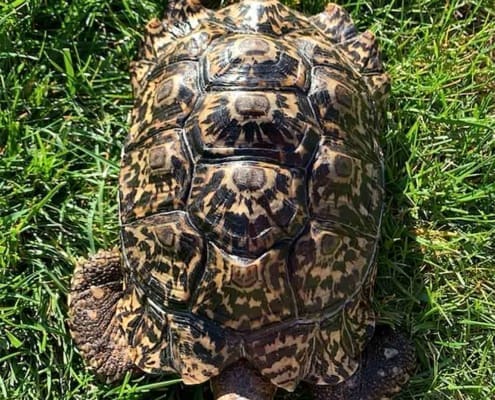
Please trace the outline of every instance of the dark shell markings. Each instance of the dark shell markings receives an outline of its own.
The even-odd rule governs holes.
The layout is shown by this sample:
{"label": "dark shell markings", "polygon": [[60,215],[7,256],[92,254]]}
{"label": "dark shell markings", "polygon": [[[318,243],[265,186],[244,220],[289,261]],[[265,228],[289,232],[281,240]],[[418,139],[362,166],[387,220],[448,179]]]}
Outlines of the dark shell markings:
{"label": "dark shell markings", "polygon": [[[368,284],[374,273],[375,250],[379,232],[383,189],[381,154],[377,142],[380,126],[379,93],[381,88],[371,77],[384,76],[378,64],[368,69],[373,37],[351,31],[346,43],[319,17],[307,18],[274,1],[244,1],[218,11],[202,10],[180,25],[151,24],[142,59],[133,65],[136,101],[131,132],[125,148],[120,179],[123,250],[129,285],[134,287],[142,307],[135,311],[138,328],[128,329],[138,355],[138,366],[148,372],[177,370],[187,383],[199,383],[218,373],[228,362],[245,356],[276,384],[291,390],[302,379],[322,383],[337,383],[349,377],[357,367],[356,357],[368,339],[374,323]],[[268,356],[275,341],[282,361]],[[181,336],[178,341],[163,342],[177,335]],[[151,338],[145,331],[157,330]],[[348,51],[351,40],[355,50]]]}
{"label": "dark shell markings", "polygon": [[187,384],[204,382],[241,357],[246,359],[277,386],[293,390],[300,380],[323,384],[336,384],[349,378],[357,369],[361,352],[373,333],[375,318],[370,304],[376,267],[375,256],[380,229],[383,197],[383,165],[378,140],[388,79],[383,71],[373,35],[369,31],[359,34],[343,9],[331,5],[322,13],[310,18],[275,1],[244,0],[214,12],[194,1],[173,3],[164,20],[149,22],[140,58],[131,68],[135,100],[131,130],[125,145],[119,182],[124,294],[115,306],[124,339],[131,345],[130,363],[149,373],[178,372]]}

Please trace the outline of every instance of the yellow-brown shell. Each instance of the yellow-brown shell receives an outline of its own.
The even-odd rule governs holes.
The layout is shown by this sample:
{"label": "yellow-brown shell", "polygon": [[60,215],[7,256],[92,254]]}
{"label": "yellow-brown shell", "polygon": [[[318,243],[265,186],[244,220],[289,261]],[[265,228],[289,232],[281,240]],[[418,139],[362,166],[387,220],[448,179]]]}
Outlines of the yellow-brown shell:
{"label": "yellow-brown shell", "polygon": [[333,385],[348,378],[358,367],[358,358],[374,327],[374,317],[370,306],[383,197],[383,165],[377,140],[387,79],[382,70],[372,33],[358,34],[344,10],[332,4],[321,14],[309,18],[273,0],[263,1],[243,0],[218,11],[206,10],[195,0],[172,2],[164,21],[150,21],[141,59],[132,65],[135,105],[132,115],[132,127],[125,146],[120,177],[120,208],[128,310],[120,316],[138,367],[149,373],[177,371],[187,384],[203,382],[240,358],[246,358],[276,385],[291,390],[302,380]]}

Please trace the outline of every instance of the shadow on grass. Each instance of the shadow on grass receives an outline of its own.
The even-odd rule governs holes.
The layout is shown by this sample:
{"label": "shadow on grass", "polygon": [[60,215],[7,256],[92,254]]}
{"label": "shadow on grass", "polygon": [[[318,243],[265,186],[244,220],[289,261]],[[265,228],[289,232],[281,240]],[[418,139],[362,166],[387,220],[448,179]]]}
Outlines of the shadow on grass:
{"label": "shadow on grass", "polygon": [[420,318],[428,304],[422,269],[424,262],[424,253],[417,239],[417,209],[407,194],[410,181],[409,161],[411,157],[411,148],[406,137],[414,121],[405,117],[401,110],[396,108],[400,101],[392,95],[390,102],[388,133],[382,145],[384,153],[386,177],[386,192],[381,244],[378,260],[378,273],[375,291],[375,307],[379,323],[391,325],[411,338],[415,345],[418,362],[417,372],[405,389],[397,398],[405,400],[414,398],[419,400],[433,379],[423,347],[422,338],[417,334]]}

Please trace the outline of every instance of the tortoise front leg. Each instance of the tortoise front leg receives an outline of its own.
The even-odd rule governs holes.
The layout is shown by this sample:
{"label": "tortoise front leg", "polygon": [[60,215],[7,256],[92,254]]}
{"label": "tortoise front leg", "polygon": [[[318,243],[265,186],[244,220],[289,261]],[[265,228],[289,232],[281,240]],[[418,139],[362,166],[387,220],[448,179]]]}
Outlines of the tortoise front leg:
{"label": "tortoise front leg", "polygon": [[211,382],[214,398],[217,400],[273,400],[277,388],[266,378],[264,377],[245,360],[241,360],[225,368],[219,376],[212,378]]}
{"label": "tortoise front leg", "polygon": [[120,252],[115,249],[111,251],[101,251],[88,259],[77,264],[73,276],[68,300],[69,308],[69,326],[73,339],[86,363],[91,367],[100,378],[107,382],[111,382],[122,378],[125,373],[133,368],[131,350],[118,318],[120,305],[124,293],[123,288]]}
{"label": "tortoise front leg", "polygon": [[387,327],[377,327],[375,334],[363,353],[360,367],[351,378],[335,386],[312,386],[314,400],[390,400],[407,383],[415,368],[415,353],[410,341],[400,334]]}

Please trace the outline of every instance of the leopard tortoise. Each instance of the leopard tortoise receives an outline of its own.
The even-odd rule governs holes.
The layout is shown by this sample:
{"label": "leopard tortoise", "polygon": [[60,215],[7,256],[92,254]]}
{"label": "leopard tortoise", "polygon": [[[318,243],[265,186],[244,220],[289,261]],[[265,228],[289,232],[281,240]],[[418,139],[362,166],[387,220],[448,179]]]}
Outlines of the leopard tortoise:
{"label": "leopard tortoise", "polygon": [[277,387],[292,391],[301,380],[309,383],[317,400],[388,399],[406,383],[415,365],[410,342],[388,328],[376,328],[371,302],[383,200],[383,176],[382,153],[377,143],[388,85],[372,32],[359,33],[343,8],[330,3],[322,13],[308,18],[274,0],[242,0],[219,10],[206,9],[198,0],[177,0],[170,3],[164,19],[149,22],[139,61],[130,66],[135,103],[130,131],[123,153],[119,184],[121,233],[121,249],[100,252],[76,266],[69,300],[71,333],[85,361],[107,382],[118,380],[128,371],[155,374],[178,373],[187,385],[211,380],[215,399],[272,400]]}

